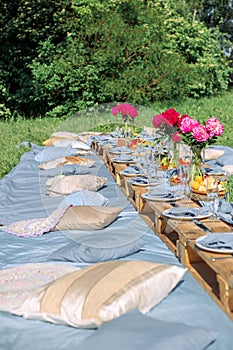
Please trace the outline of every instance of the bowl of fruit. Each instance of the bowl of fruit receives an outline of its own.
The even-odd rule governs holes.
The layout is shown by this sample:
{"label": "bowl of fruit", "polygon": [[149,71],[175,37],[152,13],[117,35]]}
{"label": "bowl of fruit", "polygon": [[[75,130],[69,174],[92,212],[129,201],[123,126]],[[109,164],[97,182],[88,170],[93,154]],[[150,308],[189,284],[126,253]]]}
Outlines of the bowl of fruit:
{"label": "bowl of fruit", "polygon": [[[202,200],[202,199],[206,200],[207,194],[206,187],[206,183],[205,178],[199,175],[189,182],[190,192],[191,192],[191,196],[194,200],[197,197],[198,200]],[[227,179],[218,175],[215,175],[213,174],[214,177],[218,178],[218,193],[219,197],[223,197],[226,193],[227,185]]]}

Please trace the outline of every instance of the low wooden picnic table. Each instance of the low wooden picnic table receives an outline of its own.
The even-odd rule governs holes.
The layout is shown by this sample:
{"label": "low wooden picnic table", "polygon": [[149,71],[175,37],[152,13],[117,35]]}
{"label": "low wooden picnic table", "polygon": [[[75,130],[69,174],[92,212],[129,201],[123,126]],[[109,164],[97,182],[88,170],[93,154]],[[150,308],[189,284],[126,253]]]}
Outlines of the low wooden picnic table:
{"label": "low wooden picnic table", "polygon": [[[163,215],[164,210],[172,208],[174,205],[171,198],[171,202],[161,202],[147,200],[141,196],[148,191],[147,187],[138,186],[131,183],[131,177],[121,173],[129,164],[127,163],[118,163],[114,162],[114,155],[109,152],[110,148],[99,145],[95,148],[98,155],[102,157],[111,174],[127,197],[147,223],[161,239],[178,258],[184,266],[186,266],[190,272],[199,283],[225,312],[229,317],[233,319],[233,257],[229,254],[217,253],[203,250],[198,248],[195,243],[196,239],[205,235],[207,230],[214,232],[232,232],[232,226],[219,219],[213,221],[209,217],[195,222],[193,220],[171,219]],[[185,206],[193,208],[199,208],[199,203],[192,199],[183,199],[175,202],[175,206]],[[203,225],[202,228],[198,223]]]}

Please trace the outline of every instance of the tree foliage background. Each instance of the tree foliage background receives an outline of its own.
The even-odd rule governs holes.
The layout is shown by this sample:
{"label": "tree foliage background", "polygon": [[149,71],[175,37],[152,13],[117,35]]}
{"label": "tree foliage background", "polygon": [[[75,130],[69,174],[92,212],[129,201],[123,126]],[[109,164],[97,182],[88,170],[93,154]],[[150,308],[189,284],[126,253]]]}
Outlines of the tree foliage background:
{"label": "tree foliage background", "polygon": [[0,117],[4,118],[13,113],[30,117],[47,115],[56,116],[65,115],[98,103],[117,101],[128,101],[145,105],[157,100],[180,98],[184,96],[198,97],[210,95],[229,87],[231,68],[232,26],[232,3],[225,0],[214,1],[156,0],[20,0],[0,0]]}

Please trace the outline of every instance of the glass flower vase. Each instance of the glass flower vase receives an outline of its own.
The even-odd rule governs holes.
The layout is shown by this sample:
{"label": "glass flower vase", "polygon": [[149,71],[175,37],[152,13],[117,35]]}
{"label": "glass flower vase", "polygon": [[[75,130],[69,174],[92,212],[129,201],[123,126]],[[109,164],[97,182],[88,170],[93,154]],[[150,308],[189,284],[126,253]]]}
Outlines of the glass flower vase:
{"label": "glass flower vase", "polygon": [[203,150],[198,148],[194,150],[193,149],[191,150],[190,163],[190,190],[191,192],[205,194],[206,192],[204,181],[205,171],[203,156]]}
{"label": "glass flower vase", "polygon": [[200,150],[194,150],[196,151],[191,151],[190,164],[190,180],[196,181],[197,179],[197,177],[204,177],[203,162]]}

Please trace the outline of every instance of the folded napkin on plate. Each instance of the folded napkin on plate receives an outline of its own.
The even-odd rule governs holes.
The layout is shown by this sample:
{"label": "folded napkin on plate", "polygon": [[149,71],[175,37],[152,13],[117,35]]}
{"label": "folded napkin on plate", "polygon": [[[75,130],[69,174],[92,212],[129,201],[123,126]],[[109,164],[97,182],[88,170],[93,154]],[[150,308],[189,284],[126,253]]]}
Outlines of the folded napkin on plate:
{"label": "folded napkin on plate", "polygon": [[139,174],[143,172],[141,168],[138,166],[129,166],[123,170],[123,173],[126,174]]}
{"label": "folded napkin on plate", "polygon": [[202,245],[210,248],[225,249],[233,249],[233,233],[212,233],[202,239],[201,243]]}
{"label": "folded napkin on plate", "polygon": [[151,198],[155,197],[158,198],[174,198],[174,194],[172,192],[171,188],[167,187],[162,187],[158,186],[160,187],[156,187],[152,190],[148,192],[148,197]]}
{"label": "folded napkin on plate", "polygon": [[177,207],[175,208],[171,208],[173,209],[169,210],[169,214],[174,216],[181,217],[193,217],[197,216],[198,212],[198,210],[194,208],[181,207]]}
{"label": "folded napkin on plate", "polygon": [[142,184],[149,184],[149,181],[147,177],[142,176],[140,177],[136,177],[130,180],[132,181],[129,182],[133,183]]}
{"label": "folded napkin on plate", "polygon": [[189,217],[195,217],[199,215],[205,215],[209,214],[209,209],[204,207],[199,210],[197,208],[179,207],[175,207],[170,210],[169,213],[170,214],[174,216]]}
{"label": "folded napkin on plate", "polygon": [[110,151],[111,153],[120,152],[118,153],[132,152],[132,151],[129,147],[125,146],[122,146],[118,147],[113,147]]}
{"label": "folded napkin on plate", "polygon": [[120,156],[114,159],[117,161],[133,161],[133,160],[132,156],[125,154],[120,154]]}

